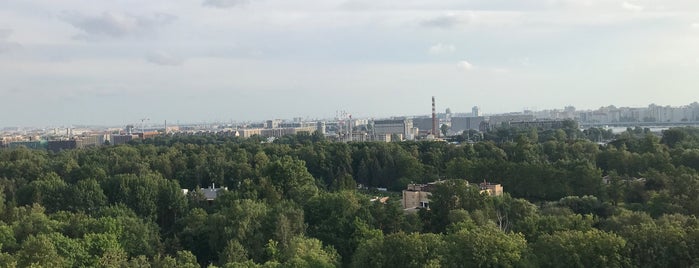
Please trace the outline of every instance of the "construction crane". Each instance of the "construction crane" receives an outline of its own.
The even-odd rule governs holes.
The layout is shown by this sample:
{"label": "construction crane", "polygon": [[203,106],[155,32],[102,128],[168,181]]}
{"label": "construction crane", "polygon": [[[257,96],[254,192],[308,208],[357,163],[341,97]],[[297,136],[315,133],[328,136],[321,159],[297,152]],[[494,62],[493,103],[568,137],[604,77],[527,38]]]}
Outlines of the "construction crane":
{"label": "construction crane", "polygon": [[145,125],[145,121],[149,121],[151,119],[147,118],[143,118],[139,120],[141,120],[141,126],[142,134],[145,135],[145,130],[144,132]]}

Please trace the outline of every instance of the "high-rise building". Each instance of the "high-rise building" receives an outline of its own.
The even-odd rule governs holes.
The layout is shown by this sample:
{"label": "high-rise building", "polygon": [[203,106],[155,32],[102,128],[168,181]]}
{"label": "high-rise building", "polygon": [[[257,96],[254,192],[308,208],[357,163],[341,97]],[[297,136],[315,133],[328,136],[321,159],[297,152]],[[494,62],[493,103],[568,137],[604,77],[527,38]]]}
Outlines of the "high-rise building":
{"label": "high-rise building", "polygon": [[321,134],[326,134],[326,123],[323,121],[318,121],[317,123],[317,127],[316,131],[317,131]]}
{"label": "high-rise building", "polygon": [[279,128],[282,123],[282,120],[276,119],[272,120],[267,120],[265,126],[265,128],[270,129],[275,128]]}
{"label": "high-rise building", "polygon": [[472,109],[472,115],[473,117],[477,117],[482,116],[479,106],[473,106]]}

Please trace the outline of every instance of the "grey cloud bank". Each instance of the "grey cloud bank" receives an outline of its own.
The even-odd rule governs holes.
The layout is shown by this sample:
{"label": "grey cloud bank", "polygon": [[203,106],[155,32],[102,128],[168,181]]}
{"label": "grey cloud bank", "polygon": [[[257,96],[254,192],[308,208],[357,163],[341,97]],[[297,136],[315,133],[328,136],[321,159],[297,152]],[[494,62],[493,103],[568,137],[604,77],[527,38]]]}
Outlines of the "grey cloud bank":
{"label": "grey cloud bank", "polygon": [[154,30],[154,28],[174,21],[176,17],[172,15],[162,13],[158,13],[148,16],[139,16],[126,13],[116,12],[103,12],[102,14],[90,16],[73,11],[65,11],[60,15],[64,20],[85,33],[85,34],[99,37],[101,36],[120,37],[132,34],[138,34],[148,32]]}

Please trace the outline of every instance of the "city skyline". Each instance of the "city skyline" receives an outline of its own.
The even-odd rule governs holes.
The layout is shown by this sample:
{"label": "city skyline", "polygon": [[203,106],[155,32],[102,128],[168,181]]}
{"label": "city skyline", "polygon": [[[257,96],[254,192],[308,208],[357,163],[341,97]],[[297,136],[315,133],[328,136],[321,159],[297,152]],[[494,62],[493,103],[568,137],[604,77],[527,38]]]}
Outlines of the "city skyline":
{"label": "city skyline", "polygon": [[468,112],[477,104],[487,113],[516,112],[528,108],[559,109],[569,104],[579,109],[596,109],[607,105],[645,107],[649,104],[680,106],[696,101],[699,67],[699,20],[694,15],[699,9],[697,1],[597,1],[591,0],[459,1],[347,1],[213,0],[178,2],[161,0],[105,2],[78,0],[51,2],[36,0],[10,0],[0,3],[0,117],[0,126],[38,126],[70,124],[124,125],[148,116],[154,122],[246,121],[298,117],[333,117],[336,110],[345,110],[357,116],[374,117],[429,114],[429,96],[436,95],[438,111]]}
{"label": "city skyline", "polygon": [[[581,123],[607,123],[611,124],[618,123],[651,123],[655,122],[660,123],[672,122],[676,123],[689,122],[699,122],[699,119],[690,119],[699,116],[697,112],[699,103],[695,101],[684,105],[674,106],[652,103],[645,106],[636,107],[622,106],[611,104],[592,109],[580,109],[574,106],[566,106],[549,109],[539,109],[527,107],[519,111],[491,112],[484,112],[480,106],[471,107],[470,111],[455,110],[448,107],[436,113],[444,120],[448,110],[452,118],[457,117],[485,117],[515,115],[531,115],[535,121],[541,120],[574,119]],[[373,120],[400,119],[404,118],[413,119],[422,119],[431,117],[429,113],[415,114],[393,114],[385,116],[357,116],[345,111],[335,111],[334,116],[320,117],[321,116],[264,118],[251,120],[237,120],[233,119],[223,120],[210,119],[197,121],[163,120],[152,120],[148,117],[135,120],[126,120],[122,123],[118,124],[99,123],[93,124],[77,122],[62,124],[55,123],[44,125],[0,125],[0,131],[4,128],[37,129],[84,127],[122,128],[129,125],[136,129],[147,126],[148,128],[168,126],[192,125],[230,125],[267,124],[271,121],[292,123],[305,122],[323,122],[342,121],[350,119],[362,121]],[[478,108],[478,115],[473,114],[473,108]],[[639,118],[632,118],[628,116],[635,116]]]}

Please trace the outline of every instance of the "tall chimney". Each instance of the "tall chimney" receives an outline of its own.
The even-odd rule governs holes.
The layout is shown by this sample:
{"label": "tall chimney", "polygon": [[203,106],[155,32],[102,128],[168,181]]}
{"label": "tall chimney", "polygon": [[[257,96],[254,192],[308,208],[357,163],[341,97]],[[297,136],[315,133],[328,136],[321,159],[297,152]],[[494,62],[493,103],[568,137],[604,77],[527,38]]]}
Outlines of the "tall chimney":
{"label": "tall chimney", "polygon": [[432,133],[435,137],[439,137],[439,133],[437,131],[437,122],[436,111],[435,98],[436,97],[432,96]]}

